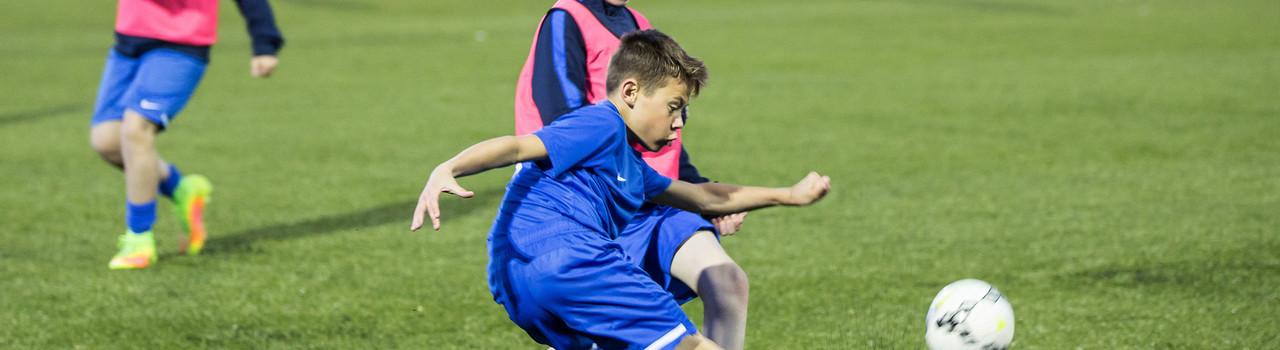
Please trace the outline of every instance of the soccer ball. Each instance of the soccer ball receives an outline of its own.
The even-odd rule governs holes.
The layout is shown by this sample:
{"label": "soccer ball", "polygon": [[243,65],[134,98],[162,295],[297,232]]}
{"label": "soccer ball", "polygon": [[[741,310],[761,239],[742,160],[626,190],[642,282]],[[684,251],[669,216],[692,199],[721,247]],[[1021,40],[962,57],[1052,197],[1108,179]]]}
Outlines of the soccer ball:
{"label": "soccer ball", "polygon": [[993,350],[1008,349],[1011,344],[1014,332],[1014,315],[1011,305],[1001,292],[987,282],[974,279],[965,279],[949,284],[940,291],[931,303],[926,316],[926,333],[925,337],[928,347],[933,350]]}

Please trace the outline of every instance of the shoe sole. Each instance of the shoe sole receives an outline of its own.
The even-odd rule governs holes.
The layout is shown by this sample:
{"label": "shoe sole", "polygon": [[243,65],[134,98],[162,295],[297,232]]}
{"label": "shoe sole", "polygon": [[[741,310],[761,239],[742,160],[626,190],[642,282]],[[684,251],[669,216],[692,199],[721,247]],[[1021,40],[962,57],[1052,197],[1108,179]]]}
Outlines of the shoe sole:
{"label": "shoe sole", "polygon": [[109,265],[109,268],[113,270],[124,269],[135,269],[148,267],[151,262],[149,258],[145,257],[133,257],[129,258],[125,258],[112,260]]}

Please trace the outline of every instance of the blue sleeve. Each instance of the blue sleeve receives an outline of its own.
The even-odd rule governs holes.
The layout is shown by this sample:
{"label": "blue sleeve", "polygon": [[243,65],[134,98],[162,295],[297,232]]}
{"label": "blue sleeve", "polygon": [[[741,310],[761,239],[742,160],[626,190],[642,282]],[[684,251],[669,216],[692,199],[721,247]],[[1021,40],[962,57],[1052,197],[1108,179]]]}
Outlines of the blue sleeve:
{"label": "blue sleeve", "polygon": [[533,133],[543,142],[548,154],[548,159],[551,163],[549,167],[544,167],[544,171],[550,176],[554,178],[574,168],[589,166],[597,163],[601,158],[608,157],[611,149],[625,144],[625,140],[618,140],[620,121],[588,115],[575,114],[561,119]]}
{"label": "blue sleeve", "polygon": [[587,101],[586,64],[586,51],[583,37],[579,28],[574,19],[563,10],[553,8],[544,19],[535,42],[535,53],[531,83],[532,97],[545,126],[560,117],[576,109],[591,104]]}
{"label": "blue sleeve", "polygon": [[247,24],[248,30],[252,41],[253,55],[276,55],[284,42],[282,35],[276,25],[273,13],[267,0],[235,0],[237,5]]}
{"label": "blue sleeve", "polygon": [[673,180],[657,172],[650,167],[644,165],[643,169],[644,187],[645,196],[648,198],[652,198],[665,191],[669,187]]}

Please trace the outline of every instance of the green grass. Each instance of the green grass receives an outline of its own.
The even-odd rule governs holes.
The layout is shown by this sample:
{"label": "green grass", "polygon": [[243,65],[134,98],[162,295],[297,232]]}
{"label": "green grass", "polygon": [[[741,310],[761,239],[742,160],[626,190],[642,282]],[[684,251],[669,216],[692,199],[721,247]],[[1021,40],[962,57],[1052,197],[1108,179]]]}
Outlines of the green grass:
{"label": "green grass", "polygon": [[[1280,3],[1273,1],[1114,1],[912,0],[890,1],[661,1],[632,3],[711,67],[712,83],[695,102],[685,142],[704,175],[726,182],[783,186],[813,169],[832,176],[834,190],[825,201],[805,209],[769,209],[749,215],[743,232],[722,242],[752,278],[748,347],[758,349],[923,348],[924,313],[935,292],[954,279],[982,278],[1006,291],[1017,313],[1017,349],[1267,349],[1280,347],[1280,25]],[[98,159],[88,145],[88,119],[112,28],[114,2],[0,2],[0,189],[0,348],[276,348],[541,349],[508,320],[486,288],[484,239],[509,171],[496,171],[462,180],[477,198],[445,200],[442,232],[408,232],[413,204],[431,168],[473,142],[510,133],[514,82],[547,1],[275,0],[273,4],[288,42],[277,75],[266,81],[248,78],[248,41],[232,2],[224,1],[222,34],[207,75],[191,104],[160,139],[161,154],[189,173],[207,174],[217,185],[208,214],[212,238],[202,256],[178,255],[171,212],[162,210],[155,230],[163,253],[158,264],[139,272],[105,269],[122,229],[123,176]],[[702,306],[696,300],[685,308],[700,323]]]}

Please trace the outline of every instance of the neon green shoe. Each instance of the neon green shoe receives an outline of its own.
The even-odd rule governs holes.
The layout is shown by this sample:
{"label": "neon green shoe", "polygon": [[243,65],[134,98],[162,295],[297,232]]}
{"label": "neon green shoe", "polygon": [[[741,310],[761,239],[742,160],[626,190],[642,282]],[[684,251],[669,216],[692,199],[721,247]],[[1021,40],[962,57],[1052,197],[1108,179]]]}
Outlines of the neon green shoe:
{"label": "neon green shoe", "polygon": [[140,234],[129,232],[119,237],[118,244],[121,250],[112,259],[109,264],[109,269],[130,269],[143,268],[148,266],[156,261],[156,255],[154,237],[151,231]]}
{"label": "neon green shoe", "polygon": [[205,206],[210,200],[210,195],[212,191],[212,184],[205,176],[191,174],[183,177],[174,191],[173,199],[175,212],[183,229],[188,235],[179,239],[180,249],[190,255],[197,255],[203,247],[206,237],[206,233],[203,223],[203,211]]}

